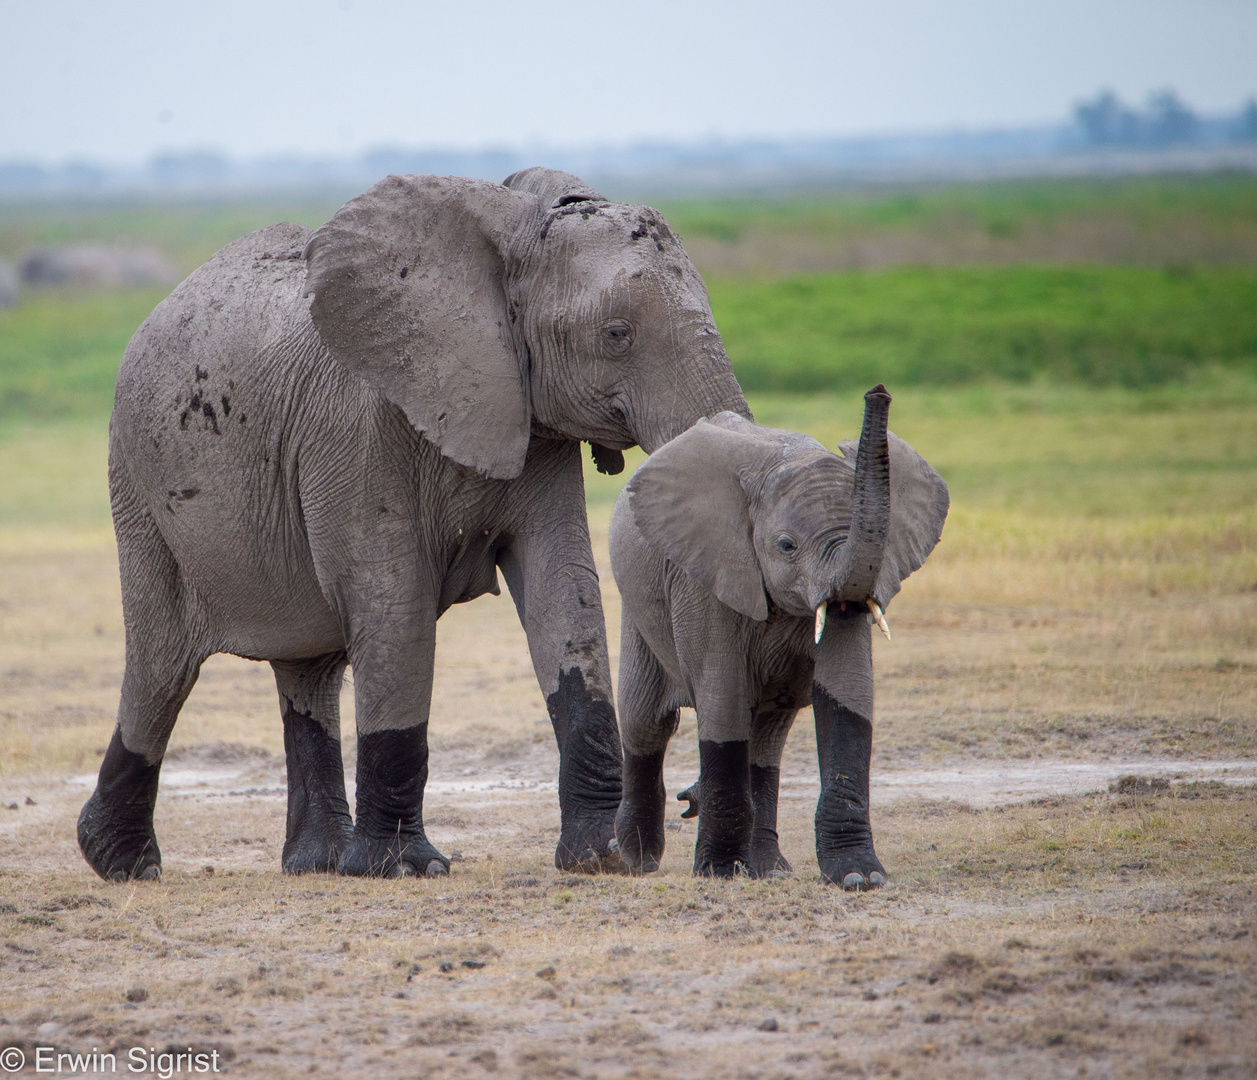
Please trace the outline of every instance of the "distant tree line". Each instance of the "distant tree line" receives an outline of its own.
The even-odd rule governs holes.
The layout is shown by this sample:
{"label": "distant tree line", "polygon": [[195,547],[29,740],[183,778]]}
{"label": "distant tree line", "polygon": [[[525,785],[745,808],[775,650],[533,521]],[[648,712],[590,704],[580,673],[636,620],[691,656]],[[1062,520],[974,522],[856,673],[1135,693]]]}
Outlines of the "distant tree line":
{"label": "distant tree line", "polygon": [[1235,115],[1205,121],[1170,88],[1151,94],[1143,110],[1125,105],[1112,90],[1104,90],[1091,99],[1078,103],[1074,109],[1075,121],[1085,143],[1093,147],[1130,147],[1159,148],[1200,142],[1207,136],[1215,136],[1219,125],[1224,136],[1239,142],[1257,141],[1257,98],[1250,98]]}

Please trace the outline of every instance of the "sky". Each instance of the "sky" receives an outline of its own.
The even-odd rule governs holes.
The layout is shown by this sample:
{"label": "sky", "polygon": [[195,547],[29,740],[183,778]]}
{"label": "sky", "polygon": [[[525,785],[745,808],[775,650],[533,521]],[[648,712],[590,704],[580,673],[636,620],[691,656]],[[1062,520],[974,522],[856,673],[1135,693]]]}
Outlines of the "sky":
{"label": "sky", "polygon": [[1022,126],[1061,121],[1077,101],[1108,87],[1135,105],[1168,86],[1202,112],[1231,112],[1257,91],[1257,2],[1253,0],[885,0],[809,0],[749,3],[738,0],[605,0],[601,3],[483,0],[0,0],[0,160],[140,162],[159,152],[209,149],[242,159],[287,154],[343,157],[381,146],[461,148],[620,145],[642,141],[818,137]]}

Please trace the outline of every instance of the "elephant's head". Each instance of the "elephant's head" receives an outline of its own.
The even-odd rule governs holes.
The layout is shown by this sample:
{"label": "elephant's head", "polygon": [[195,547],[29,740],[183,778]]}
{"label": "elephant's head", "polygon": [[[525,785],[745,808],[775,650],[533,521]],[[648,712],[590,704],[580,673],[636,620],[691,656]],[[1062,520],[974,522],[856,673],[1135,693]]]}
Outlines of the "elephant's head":
{"label": "elephant's head", "polygon": [[868,393],[860,442],[840,444],[845,456],[834,455],[810,437],[758,426],[731,413],[698,423],[648,459],[629,482],[630,505],[639,531],[668,557],[730,607],[757,621],[768,617],[770,597],[776,609],[794,616],[816,616],[818,641],[827,604],[844,602],[863,612],[870,601],[885,608],[905,578],[921,566],[938,541],[950,503],[945,482],[913,449],[886,429],[890,397],[880,385]]}
{"label": "elephant's head", "polygon": [[531,168],[508,178],[504,185],[466,179],[423,176],[388,177],[342,208],[306,245],[307,285],[315,327],[335,358],[403,409],[411,423],[450,458],[495,478],[511,478],[520,474],[533,432],[593,442],[600,469],[619,471],[622,449],[638,443],[650,452],[701,418],[726,409],[749,415],[713,321],[704,285],[674,234],[654,209],[608,202],[574,176]]}

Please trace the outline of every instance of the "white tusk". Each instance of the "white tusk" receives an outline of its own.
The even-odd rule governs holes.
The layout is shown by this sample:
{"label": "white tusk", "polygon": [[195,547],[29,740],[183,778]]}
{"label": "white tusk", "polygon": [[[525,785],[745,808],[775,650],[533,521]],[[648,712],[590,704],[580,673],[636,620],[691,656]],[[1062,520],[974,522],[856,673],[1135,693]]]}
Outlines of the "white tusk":
{"label": "white tusk", "polygon": [[814,635],[816,644],[820,643],[824,630],[826,622],[827,606],[828,601],[824,601],[816,608],[815,617],[815,631]]}
{"label": "white tusk", "polygon": [[883,612],[879,605],[874,600],[870,599],[867,602],[868,607],[874,619],[881,630],[889,642],[891,639],[891,634]]}

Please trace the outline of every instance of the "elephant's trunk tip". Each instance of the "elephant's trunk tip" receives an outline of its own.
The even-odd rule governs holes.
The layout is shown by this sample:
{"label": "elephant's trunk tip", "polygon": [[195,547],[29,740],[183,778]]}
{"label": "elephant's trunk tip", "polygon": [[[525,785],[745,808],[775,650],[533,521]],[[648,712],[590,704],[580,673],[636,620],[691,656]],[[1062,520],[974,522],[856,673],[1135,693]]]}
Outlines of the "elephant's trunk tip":
{"label": "elephant's trunk tip", "polygon": [[879,400],[889,404],[893,399],[883,384],[879,384],[867,392],[864,396],[865,402],[872,403]]}

